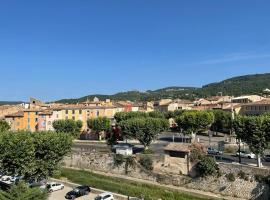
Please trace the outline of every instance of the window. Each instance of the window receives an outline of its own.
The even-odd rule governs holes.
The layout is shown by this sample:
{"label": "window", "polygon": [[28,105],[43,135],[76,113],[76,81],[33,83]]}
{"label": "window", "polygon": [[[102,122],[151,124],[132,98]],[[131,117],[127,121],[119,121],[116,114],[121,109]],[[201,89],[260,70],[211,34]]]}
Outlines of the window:
{"label": "window", "polygon": [[35,122],[38,122],[38,118],[35,118]]}
{"label": "window", "polygon": [[66,114],[68,114],[68,110],[66,110]]}
{"label": "window", "polygon": [[79,110],[79,114],[82,114],[82,110]]}
{"label": "window", "polygon": [[66,116],[65,118],[67,121],[68,117],[68,116]]}
{"label": "window", "polygon": [[28,123],[30,123],[30,118],[28,118]]}
{"label": "window", "polygon": [[75,114],[75,110],[72,110],[72,114]]}
{"label": "window", "polygon": [[72,119],[75,120],[75,117],[73,115]]}
{"label": "window", "polygon": [[98,117],[99,115],[99,111],[98,110],[96,114],[97,114]]}
{"label": "window", "polygon": [[48,121],[48,125],[51,125],[51,121]]}
{"label": "window", "polygon": [[56,118],[59,118],[59,115],[57,113]]}
{"label": "window", "polygon": [[34,113],[37,115],[38,115],[38,112]]}

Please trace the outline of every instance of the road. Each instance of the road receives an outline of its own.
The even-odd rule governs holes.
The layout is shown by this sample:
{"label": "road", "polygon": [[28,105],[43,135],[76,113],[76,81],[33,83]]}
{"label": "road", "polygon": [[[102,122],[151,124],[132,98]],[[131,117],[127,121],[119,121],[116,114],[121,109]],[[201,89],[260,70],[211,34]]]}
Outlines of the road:
{"label": "road", "polygon": [[[164,147],[174,140],[174,142],[181,142],[185,141],[185,138],[179,134],[170,132],[162,134],[161,134],[155,142],[151,144],[150,149],[152,149],[155,153],[156,154],[164,154]],[[83,144],[79,143],[81,144],[74,144],[73,148],[77,150],[78,151],[86,151],[90,148],[98,148],[104,150],[110,151],[110,150],[107,145],[103,143],[87,144]],[[210,142],[208,136],[199,135],[196,137],[198,137],[200,141],[204,146],[208,147],[209,145],[213,147],[217,147],[218,142],[224,140],[224,138],[222,135],[217,137],[211,137]],[[228,154],[216,157],[218,161],[229,162],[229,163],[234,162],[238,163],[238,159],[239,158],[234,155]],[[252,164],[256,165],[257,163],[256,159],[250,159],[242,158],[242,164]],[[141,152],[143,150],[143,146],[138,144],[136,144],[134,150],[135,153]],[[267,166],[270,167],[270,162],[263,162],[263,166]]]}
{"label": "road", "polygon": [[[66,193],[72,190],[72,188],[71,187],[65,186],[66,187],[62,190],[57,191],[50,194],[49,199],[50,200],[66,200],[65,197]],[[78,198],[75,199],[77,200],[94,200],[94,198],[98,195],[96,194],[90,193],[89,195]],[[117,200],[116,198],[115,200]]]}

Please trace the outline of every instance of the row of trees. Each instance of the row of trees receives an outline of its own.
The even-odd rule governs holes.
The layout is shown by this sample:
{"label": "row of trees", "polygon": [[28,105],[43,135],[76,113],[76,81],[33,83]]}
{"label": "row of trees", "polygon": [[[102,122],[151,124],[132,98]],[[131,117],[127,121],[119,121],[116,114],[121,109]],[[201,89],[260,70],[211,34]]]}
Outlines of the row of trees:
{"label": "row of trees", "polygon": [[261,162],[261,158],[264,154],[265,149],[267,149],[270,141],[270,117],[269,113],[264,115],[258,116],[237,116],[233,123],[233,127],[235,132],[238,139],[246,143],[249,147],[250,151],[257,155],[257,163],[258,167],[262,166]]}

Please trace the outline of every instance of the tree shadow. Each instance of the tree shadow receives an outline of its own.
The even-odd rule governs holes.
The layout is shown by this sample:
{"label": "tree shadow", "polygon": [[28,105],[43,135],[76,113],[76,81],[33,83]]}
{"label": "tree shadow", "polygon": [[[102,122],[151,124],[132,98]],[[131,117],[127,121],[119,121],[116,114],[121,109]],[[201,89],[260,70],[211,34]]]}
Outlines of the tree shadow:
{"label": "tree shadow", "polygon": [[269,200],[270,198],[270,190],[269,185],[268,185],[264,183],[258,183],[256,188],[251,192],[251,196],[252,196],[251,200]]}

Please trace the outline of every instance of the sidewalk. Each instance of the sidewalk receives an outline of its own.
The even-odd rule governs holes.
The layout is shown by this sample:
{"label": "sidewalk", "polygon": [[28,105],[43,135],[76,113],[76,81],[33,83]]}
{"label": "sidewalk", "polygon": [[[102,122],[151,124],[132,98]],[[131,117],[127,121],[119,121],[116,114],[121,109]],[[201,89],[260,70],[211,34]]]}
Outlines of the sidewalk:
{"label": "sidewalk", "polygon": [[[226,200],[244,200],[246,199],[232,197],[224,196],[217,194],[212,193],[199,190],[184,188],[186,187],[179,187],[168,185],[159,184],[159,183],[141,179],[121,175],[96,171],[85,169],[83,170],[87,171],[101,175],[110,177],[123,179],[131,181],[143,183],[157,186],[162,187],[165,189],[168,189],[181,192],[181,193],[190,194],[199,197],[207,198],[207,199]],[[82,169],[71,167],[64,167],[76,170],[82,170]]]}

